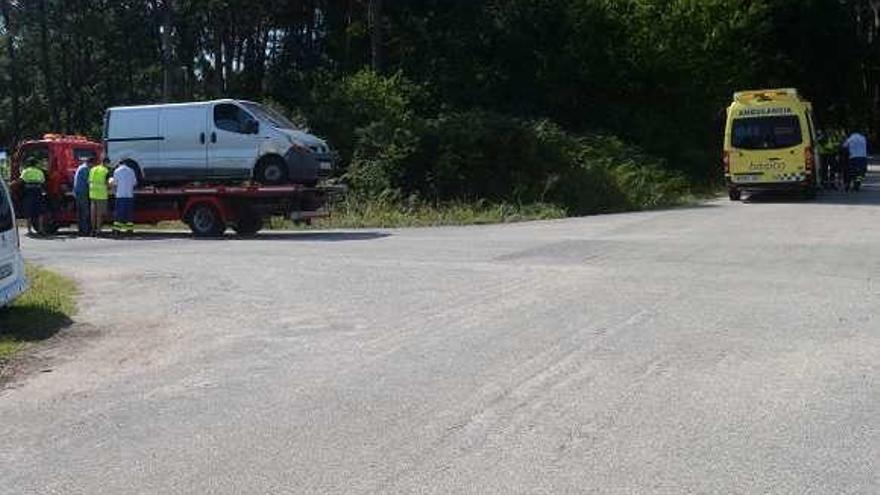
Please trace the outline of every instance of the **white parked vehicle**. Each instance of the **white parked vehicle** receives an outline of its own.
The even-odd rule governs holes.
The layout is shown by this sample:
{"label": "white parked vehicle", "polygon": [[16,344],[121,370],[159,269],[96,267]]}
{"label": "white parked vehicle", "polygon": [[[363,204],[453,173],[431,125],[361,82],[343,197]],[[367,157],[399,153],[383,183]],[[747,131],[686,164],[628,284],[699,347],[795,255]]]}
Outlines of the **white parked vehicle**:
{"label": "white parked vehicle", "polygon": [[333,165],[332,156],[326,142],[299,129],[284,116],[270,108],[248,101],[225,99],[213,101],[109,108],[105,115],[104,142],[111,162],[127,161],[135,170],[140,180],[146,183],[165,183],[210,180],[253,180],[265,184],[295,183],[312,185],[331,174]]}
{"label": "white parked vehicle", "polygon": [[27,282],[25,276],[23,260],[20,251],[19,237],[13,207],[9,190],[0,178],[0,307],[7,305],[27,289]]}

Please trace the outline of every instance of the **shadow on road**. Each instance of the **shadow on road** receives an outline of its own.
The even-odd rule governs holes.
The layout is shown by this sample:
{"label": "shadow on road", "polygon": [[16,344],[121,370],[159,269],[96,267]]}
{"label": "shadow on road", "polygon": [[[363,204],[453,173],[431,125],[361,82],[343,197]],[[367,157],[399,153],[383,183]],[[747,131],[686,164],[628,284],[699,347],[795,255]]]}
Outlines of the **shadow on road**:
{"label": "shadow on road", "polygon": [[69,326],[73,323],[69,316],[63,312],[37,303],[26,303],[0,308],[0,340],[11,339],[22,342],[29,342],[45,340],[52,337],[60,330]]}
{"label": "shadow on road", "polygon": [[[179,239],[186,240],[215,241],[288,241],[333,242],[356,241],[367,241],[390,237],[390,233],[373,231],[361,232],[344,232],[340,231],[324,232],[296,231],[268,231],[249,236],[239,236],[233,233],[212,237],[194,237],[192,233],[184,231],[153,231],[147,230],[128,235],[116,235],[108,233],[102,235],[101,239],[124,241],[155,241]],[[41,236],[29,235],[33,240],[48,241],[67,241],[74,240],[80,237],[73,231],[61,231],[52,236]]]}
{"label": "shadow on road", "polygon": [[109,239],[123,240],[156,240],[179,239],[216,241],[300,241],[323,242],[366,241],[390,237],[389,233],[381,232],[310,232],[306,231],[298,232],[275,232],[269,231],[250,236],[240,236],[233,234],[211,237],[203,237],[197,238],[188,232],[143,231],[132,235],[108,236]]}

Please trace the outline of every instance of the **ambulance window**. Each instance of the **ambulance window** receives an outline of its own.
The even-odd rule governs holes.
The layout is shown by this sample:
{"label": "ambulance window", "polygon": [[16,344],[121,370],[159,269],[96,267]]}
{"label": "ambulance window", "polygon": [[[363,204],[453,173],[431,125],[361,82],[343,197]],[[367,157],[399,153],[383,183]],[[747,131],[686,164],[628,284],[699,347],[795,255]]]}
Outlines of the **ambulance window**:
{"label": "ambulance window", "polygon": [[733,128],[732,144],[734,148],[745,149],[777,149],[794,147],[802,143],[802,130],[797,116],[792,115],[788,116],[780,116],[734,119]]}
{"label": "ambulance window", "polygon": [[80,164],[84,160],[89,163],[97,162],[97,153],[94,149],[89,149],[75,148],[73,151],[74,155],[75,163]]}

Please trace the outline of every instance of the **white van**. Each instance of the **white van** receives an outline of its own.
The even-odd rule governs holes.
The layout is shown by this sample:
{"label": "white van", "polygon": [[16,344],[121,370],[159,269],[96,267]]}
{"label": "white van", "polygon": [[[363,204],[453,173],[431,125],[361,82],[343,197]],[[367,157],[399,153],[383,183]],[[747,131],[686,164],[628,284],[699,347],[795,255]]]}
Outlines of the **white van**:
{"label": "white van", "polygon": [[284,116],[270,108],[248,101],[225,99],[213,101],[109,108],[105,115],[104,138],[107,154],[112,163],[127,161],[135,170],[140,180],[146,183],[161,183],[203,180],[253,180],[265,184],[298,183],[312,185],[332,174],[332,156],[326,142],[299,129]]}
{"label": "white van", "polygon": [[2,179],[0,179],[0,307],[7,305],[27,289],[27,282],[25,276],[23,259],[20,252],[19,237],[11,197],[8,189]]}

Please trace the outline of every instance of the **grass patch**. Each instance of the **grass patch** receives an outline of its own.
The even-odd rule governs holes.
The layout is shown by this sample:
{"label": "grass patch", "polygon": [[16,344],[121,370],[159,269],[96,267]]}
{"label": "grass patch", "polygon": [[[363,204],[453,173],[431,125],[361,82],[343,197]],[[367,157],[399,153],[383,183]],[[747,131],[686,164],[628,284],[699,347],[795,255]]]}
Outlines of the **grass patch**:
{"label": "grass patch", "polygon": [[76,287],[73,281],[50,271],[35,266],[27,265],[26,272],[31,286],[29,290],[9,306],[0,310],[0,365],[6,361],[26,344],[47,339],[55,335],[58,331],[71,323],[71,317],[76,311],[75,301]]}
{"label": "grass patch", "polygon": [[[455,202],[439,204],[430,204],[422,202],[399,203],[380,200],[358,200],[354,198],[347,198],[333,205],[332,216],[325,218],[315,219],[311,228],[324,229],[357,228],[389,228],[492,224],[564,218],[567,214],[562,208],[546,204],[516,205],[505,203],[500,204]],[[296,228],[292,222],[282,218],[273,218],[267,227],[275,230]]]}

